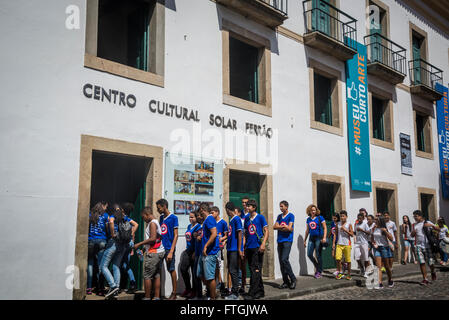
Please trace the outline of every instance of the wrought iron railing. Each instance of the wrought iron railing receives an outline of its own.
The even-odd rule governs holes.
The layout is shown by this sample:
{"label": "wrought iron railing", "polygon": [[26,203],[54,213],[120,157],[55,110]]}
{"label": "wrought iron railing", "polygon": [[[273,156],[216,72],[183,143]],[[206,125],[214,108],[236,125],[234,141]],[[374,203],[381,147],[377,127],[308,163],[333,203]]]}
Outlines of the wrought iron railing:
{"label": "wrought iron railing", "polygon": [[412,86],[417,85],[424,85],[432,89],[437,91],[435,86],[437,82],[442,85],[443,80],[442,76],[443,72],[442,70],[430,64],[422,59],[417,59],[409,61],[409,74]]}
{"label": "wrought iron railing", "polygon": [[393,69],[401,74],[406,75],[406,49],[397,44],[385,37],[379,33],[374,33],[364,37],[364,41],[368,51],[368,58],[371,63],[378,62]]}
{"label": "wrought iron railing", "polygon": [[357,49],[356,41],[357,39],[357,20],[353,18],[334,6],[323,0],[307,0],[303,2],[303,6],[305,29],[305,34],[318,31],[347,46],[355,50]]}
{"label": "wrought iron railing", "polygon": [[288,12],[288,0],[260,0],[258,1],[264,2],[271,6],[271,7],[275,9],[285,16],[287,16]]}

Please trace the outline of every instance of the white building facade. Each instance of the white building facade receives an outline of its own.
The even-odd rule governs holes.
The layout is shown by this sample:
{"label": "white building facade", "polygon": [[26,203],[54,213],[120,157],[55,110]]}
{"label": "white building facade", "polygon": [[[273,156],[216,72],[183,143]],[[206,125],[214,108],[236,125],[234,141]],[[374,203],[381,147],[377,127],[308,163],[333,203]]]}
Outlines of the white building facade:
{"label": "white building facade", "polygon": [[[135,1],[119,7],[106,0],[15,1],[2,2],[0,13],[2,40],[0,81],[2,88],[0,183],[0,201],[2,245],[0,249],[0,299],[84,299],[86,286],[88,216],[95,199],[135,202],[139,189],[143,187],[142,205],[154,206],[158,198],[169,197],[172,212],[176,195],[169,195],[167,153],[180,153],[200,159],[214,159],[216,171],[213,202],[224,212],[224,204],[247,194],[256,198],[269,224],[270,237],[264,265],[264,277],[281,278],[273,229],[281,200],[287,200],[295,217],[294,239],[290,259],[295,275],[314,273],[302,243],[306,227],[306,206],[317,203],[328,221],[333,212],[347,210],[352,223],[361,207],[371,213],[388,210],[398,227],[404,215],[411,217],[414,210],[421,208],[434,222],[439,215],[449,219],[449,200],[442,198],[435,101],[442,98],[434,83],[446,85],[449,72],[449,10],[432,1],[367,0],[305,1],[181,0]],[[371,192],[352,191],[348,144],[345,62],[357,54],[350,41],[368,44],[368,97]],[[410,136],[411,175],[401,173],[401,133]],[[177,263],[185,246],[185,218],[180,218],[180,233],[176,253]],[[167,278],[164,292],[170,293],[171,283]],[[75,287],[70,285],[75,274]]]}

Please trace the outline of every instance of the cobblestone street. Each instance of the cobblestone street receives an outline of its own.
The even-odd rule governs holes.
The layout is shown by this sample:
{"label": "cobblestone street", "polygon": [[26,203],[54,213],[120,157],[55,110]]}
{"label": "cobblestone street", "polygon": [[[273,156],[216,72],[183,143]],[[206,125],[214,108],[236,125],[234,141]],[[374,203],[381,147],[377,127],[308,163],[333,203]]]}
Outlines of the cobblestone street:
{"label": "cobblestone street", "polygon": [[[414,276],[405,278],[395,281],[394,289],[386,287],[382,290],[368,289],[365,287],[356,287],[336,289],[320,293],[306,295],[291,299],[289,300],[356,300],[417,300],[449,300],[449,272],[439,272],[437,280],[426,286],[422,286],[419,284],[422,280],[422,276]],[[384,286],[388,282],[384,280]]]}

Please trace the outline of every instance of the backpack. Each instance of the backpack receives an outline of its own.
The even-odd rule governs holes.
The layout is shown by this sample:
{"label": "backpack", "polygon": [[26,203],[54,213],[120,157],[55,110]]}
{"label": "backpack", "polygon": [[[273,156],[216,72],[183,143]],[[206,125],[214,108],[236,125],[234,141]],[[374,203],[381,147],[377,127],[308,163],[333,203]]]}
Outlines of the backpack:
{"label": "backpack", "polygon": [[122,243],[128,243],[131,241],[132,237],[132,227],[129,221],[122,220],[118,225],[118,229],[117,240],[115,241]]}
{"label": "backpack", "polygon": [[425,220],[423,225],[423,232],[425,235],[429,243],[432,252],[435,253],[439,252],[439,241],[438,239],[432,231],[432,228],[430,227],[425,227],[424,224],[428,222],[429,221]]}

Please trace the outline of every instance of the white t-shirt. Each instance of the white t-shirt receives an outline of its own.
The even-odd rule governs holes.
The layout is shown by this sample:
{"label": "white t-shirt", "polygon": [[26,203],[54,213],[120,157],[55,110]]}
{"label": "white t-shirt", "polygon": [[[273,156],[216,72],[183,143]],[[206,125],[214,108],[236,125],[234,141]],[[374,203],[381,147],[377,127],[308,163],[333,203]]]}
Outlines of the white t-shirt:
{"label": "white t-shirt", "polygon": [[440,229],[439,236],[439,240],[441,240],[445,238],[446,236],[447,231],[448,233],[448,229],[445,227],[441,228]]}
{"label": "white t-shirt", "polygon": [[403,224],[403,228],[405,228],[405,235],[404,239],[406,240],[413,241],[415,238],[411,236],[411,233],[412,231],[407,224]]}
{"label": "white t-shirt", "polygon": [[392,235],[393,239],[392,241],[395,242],[396,240],[394,232],[398,231],[397,230],[397,228],[395,222],[394,222],[390,220],[386,224],[388,232]]}
{"label": "white t-shirt", "polygon": [[[340,222],[339,221],[337,226],[338,228],[338,239],[337,244],[340,245],[346,245],[346,246],[350,245],[350,235],[347,233],[341,230],[342,226],[342,223]],[[349,226],[352,225],[348,222],[347,221],[344,225],[344,228],[348,230],[349,230]]]}
{"label": "white t-shirt", "polygon": [[383,234],[381,229],[376,227],[372,233],[374,238],[375,243],[379,246],[383,246],[387,247],[388,245],[388,240],[385,234]]}
{"label": "white t-shirt", "polygon": [[[159,236],[161,235],[161,228],[159,223],[157,219],[153,219],[147,225],[147,227],[145,231],[145,237],[144,239],[146,240],[150,238],[150,227],[151,223],[157,224],[156,225],[156,231]],[[157,253],[160,253],[165,251],[163,244],[160,241],[160,245],[156,250]],[[152,247],[148,244],[146,244],[145,247],[146,252],[148,252],[148,250]]]}
{"label": "white t-shirt", "polygon": [[[430,245],[426,236],[423,230],[424,221],[422,222],[413,224],[416,233],[415,237],[416,241],[415,239],[416,246],[418,246],[425,249],[426,248],[430,248]],[[428,221],[426,222],[432,226],[434,226],[434,224],[432,222]]]}
{"label": "white t-shirt", "polygon": [[369,238],[370,236],[367,234],[356,229],[361,228],[363,231],[370,232],[370,228],[367,223],[367,222],[364,221],[360,224],[356,224],[354,227],[355,233],[356,231],[356,239],[355,243],[358,244],[364,244],[362,245],[368,244]]}

